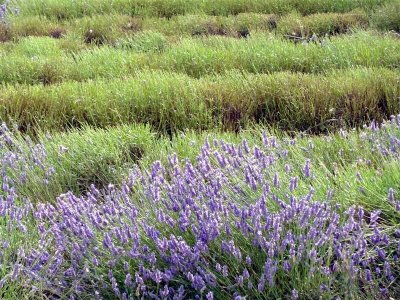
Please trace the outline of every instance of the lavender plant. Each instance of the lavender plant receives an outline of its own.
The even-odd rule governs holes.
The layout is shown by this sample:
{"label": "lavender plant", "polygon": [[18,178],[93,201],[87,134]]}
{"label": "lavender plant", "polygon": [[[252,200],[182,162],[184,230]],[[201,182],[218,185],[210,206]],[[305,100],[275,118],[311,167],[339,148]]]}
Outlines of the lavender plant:
{"label": "lavender plant", "polygon": [[[358,205],[343,207],[335,203],[330,192],[323,198],[316,198],[315,188],[318,183],[314,160],[306,159],[297,166],[287,163],[283,172],[275,167],[291,155],[286,144],[265,134],[262,144],[250,147],[246,140],[237,145],[218,140],[208,141],[202,146],[195,162],[180,160],[175,155],[169,156],[167,166],[156,160],[149,169],[134,168],[121,186],[110,185],[102,191],[92,185],[85,195],[75,195],[70,192],[60,195],[54,203],[32,203],[19,197],[17,189],[21,182],[16,175],[25,168],[24,163],[31,168],[39,168],[45,178],[48,173],[44,154],[36,154],[38,146],[32,146],[21,152],[14,143],[10,131],[3,126],[1,134],[2,159],[10,163],[3,163],[2,184],[0,203],[0,235],[4,250],[0,256],[1,294],[13,290],[33,298],[43,297],[53,299],[132,299],[136,298],[173,299],[272,299],[279,298],[296,299],[335,298],[384,299],[398,296],[400,292],[399,277],[400,233],[399,222],[392,222],[377,210],[369,210]],[[397,160],[400,150],[398,131],[400,127],[400,115],[379,127],[374,123],[362,132],[366,147],[376,148],[376,154]],[[397,186],[387,191],[387,202],[396,221],[400,219],[400,201]],[[31,243],[23,240],[29,233]],[[362,174],[357,174],[358,180],[362,180]],[[300,166],[300,173],[293,172]]]}

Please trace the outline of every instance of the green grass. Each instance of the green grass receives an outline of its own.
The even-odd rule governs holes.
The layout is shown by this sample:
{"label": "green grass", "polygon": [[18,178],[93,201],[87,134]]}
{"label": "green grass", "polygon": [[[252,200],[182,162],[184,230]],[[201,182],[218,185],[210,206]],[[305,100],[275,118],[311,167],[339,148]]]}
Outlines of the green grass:
{"label": "green grass", "polygon": [[395,69],[400,66],[400,43],[395,37],[378,35],[372,32],[359,31],[351,35],[334,37],[318,43],[297,44],[282,38],[257,34],[247,39],[239,39],[214,36],[200,39],[196,38],[186,38],[172,45],[165,44],[165,39],[160,34],[153,32],[143,32],[131,40],[126,40],[118,46],[123,49],[105,46],[76,52],[72,49],[80,48],[79,44],[70,43],[64,40],[56,40],[44,37],[28,37],[15,44],[6,44],[0,47],[0,81],[4,83],[51,84],[69,80],[80,81],[98,78],[111,78],[127,76],[143,69],[163,70],[184,73],[197,78],[208,74],[221,73],[231,70],[244,71],[254,73],[269,73],[281,71],[288,71],[310,73],[318,73],[329,72],[333,69],[341,69],[357,67],[384,67]]}
{"label": "green grass", "polygon": [[225,15],[236,14],[246,12],[271,13],[278,13],[280,14],[296,10],[303,14],[309,14],[323,12],[347,12],[357,8],[361,8],[367,10],[371,10],[386,2],[381,0],[344,0],[340,1],[324,0],[121,0],[113,1],[95,0],[90,2],[81,0],[74,1],[44,0],[45,1],[34,0],[30,1],[18,0],[14,0],[13,3],[20,8],[22,15],[42,15],[51,18],[61,19],[74,18],[102,13],[119,13],[132,15],[163,17],[171,17],[175,15],[188,14],[202,12],[212,15]]}
{"label": "green grass", "polygon": [[254,74],[234,72],[197,79],[179,73],[146,71],[136,73],[135,76],[118,79],[89,81],[84,83],[70,82],[46,87],[41,85],[30,86],[20,85],[4,87],[0,92],[1,119],[8,122],[17,121],[23,131],[33,132],[38,129],[62,130],[87,124],[100,127],[134,122],[152,125],[158,131],[169,133],[190,128],[201,130],[215,128],[235,131],[253,122],[273,124],[283,129],[319,132],[345,125],[359,125],[369,119],[381,119],[396,113],[400,110],[398,99],[400,95],[400,72],[382,68],[374,69],[366,69],[362,68],[328,72],[325,76],[309,74],[282,72],[267,74]]}

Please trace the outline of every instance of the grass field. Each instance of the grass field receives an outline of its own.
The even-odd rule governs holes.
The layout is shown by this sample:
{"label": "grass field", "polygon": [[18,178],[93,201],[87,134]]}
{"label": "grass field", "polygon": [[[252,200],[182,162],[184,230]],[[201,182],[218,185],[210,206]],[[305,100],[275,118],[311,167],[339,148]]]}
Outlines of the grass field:
{"label": "grass field", "polygon": [[89,0],[0,0],[0,246],[0,299],[236,299],[400,299],[400,0]]}

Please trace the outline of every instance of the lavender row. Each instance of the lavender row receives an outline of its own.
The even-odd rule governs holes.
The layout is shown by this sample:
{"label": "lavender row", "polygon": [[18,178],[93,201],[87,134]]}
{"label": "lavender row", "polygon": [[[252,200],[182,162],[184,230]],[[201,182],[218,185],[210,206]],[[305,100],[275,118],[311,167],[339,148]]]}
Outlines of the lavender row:
{"label": "lavender row", "polygon": [[[296,138],[285,142],[265,134],[261,145],[250,147],[246,140],[237,145],[218,140],[205,142],[194,162],[170,156],[166,165],[156,160],[150,169],[134,168],[121,186],[110,185],[101,191],[92,185],[85,195],[75,195],[70,192],[60,195],[54,203],[37,203],[20,195],[18,190],[27,180],[26,174],[34,172],[47,184],[55,170],[47,162],[45,148],[28,140],[22,145],[16,144],[11,131],[2,125],[0,147],[2,172],[0,198],[0,282],[3,297],[17,291],[32,298],[43,296],[52,299],[66,298],[73,299],[134,299],[139,298],[170,299],[218,299],[289,298],[293,299],[324,298],[368,298],[373,299],[395,297],[400,293],[399,277],[400,231],[399,223],[389,221],[379,210],[370,210],[357,205],[346,207],[334,203],[330,189],[325,197],[316,197],[315,190],[318,178],[313,170],[317,162],[309,159],[299,162],[300,173],[293,172],[297,166],[287,163],[283,172],[275,167],[290,156],[289,146],[296,146]],[[400,151],[400,115],[380,126],[374,123],[360,133],[361,139],[380,156],[397,162]],[[395,220],[400,220],[400,204],[397,188],[387,190],[387,201]],[[342,136],[346,139],[347,132],[341,131]],[[362,180],[362,174],[357,174],[358,180]]]}

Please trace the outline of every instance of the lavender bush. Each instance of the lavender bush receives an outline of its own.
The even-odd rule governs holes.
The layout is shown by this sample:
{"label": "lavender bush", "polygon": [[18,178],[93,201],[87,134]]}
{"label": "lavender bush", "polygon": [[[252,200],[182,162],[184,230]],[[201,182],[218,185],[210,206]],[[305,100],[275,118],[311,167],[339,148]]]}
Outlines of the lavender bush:
{"label": "lavender bush", "polygon": [[[387,190],[387,209],[384,213],[355,205],[348,207],[336,204],[329,189],[325,197],[315,197],[315,187],[319,182],[314,169],[315,160],[306,159],[295,165],[287,163],[284,171],[279,171],[276,166],[285,162],[291,154],[283,142],[265,134],[262,145],[250,147],[246,140],[237,145],[218,140],[204,143],[195,162],[187,160],[181,161],[175,155],[169,156],[167,166],[156,160],[148,170],[136,167],[121,186],[110,185],[102,191],[92,185],[85,195],[75,195],[70,192],[60,195],[54,203],[33,203],[18,194],[18,189],[25,184],[25,173],[32,172],[42,177],[44,185],[52,175],[52,168],[46,162],[46,153],[41,145],[35,145],[28,140],[23,146],[16,144],[10,131],[3,125],[1,132],[2,187],[0,194],[0,297],[4,298],[23,294],[28,298],[67,299],[190,299],[249,299],[274,298],[297,299],[335,298],[386,299],[400,295],[398,258],[400,254],[400,201],[397,187]],[[400,151],[399,133],[400,120],[400,115],[379,127],[374,123],[360,133],[366,147],[371,148],[379,155],[397,162]],[[362,174],[356,174],[355,180],[363,181]]]}

